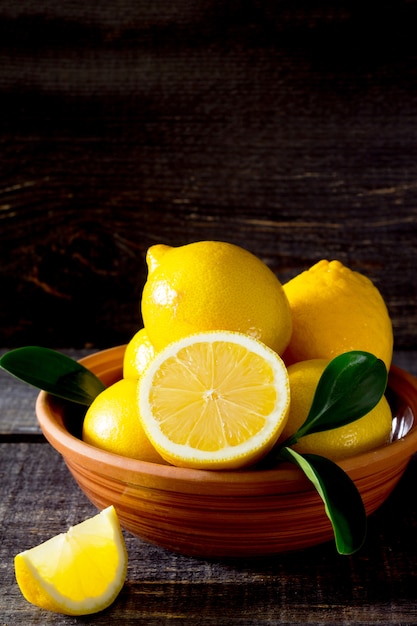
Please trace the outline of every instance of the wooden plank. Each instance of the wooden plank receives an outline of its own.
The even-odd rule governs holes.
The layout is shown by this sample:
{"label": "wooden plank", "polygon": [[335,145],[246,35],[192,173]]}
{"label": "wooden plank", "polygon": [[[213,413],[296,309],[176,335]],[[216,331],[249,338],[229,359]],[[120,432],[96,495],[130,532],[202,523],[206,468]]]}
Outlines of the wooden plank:
{"label": "wooden plank", "polygon": [[61,4],[4,1],[0,17],[2,115],[0,120],[1,212],[0,257],[0,345],[38,344],[105,347],[127,341],[140,324],[139,299],[146,276],[144,257],[148,246],[161,241],[175,246],[197,239],[226,239],[250,249],[268,263],[283,281],[324,257],[337,258],[373,279],[386,299],[394,321],[398,349],[416,348],[416,275],[417,245],[416,170],[417,50],[413,30],[417,2],[403,1],[378,9],[378,16],[352,2],[338,5],[238,2],[223,6],[211,0],[181,3],[173,10],[172,3],[137,3],[121,0],[110,8],[92,2]]}
{"label": "wooden plank", "polygon": [[[271,558],[249,559],[209,560],[185,557],[147,544],[128,533],[124,533],[130,558],[126,584],[115,604],[102,614],[76,621],[80,623],[109,624],[118,619],[124,624],[145,623],[242,624],[353,623],[380,624],[417,623],[415,573],[417,546],[415,539],[417,516],[415,499],[411,497],[417,477],[417,465],[414,459],[402,480],[388,501],[369,520],[368,538],[362,550],[352,557],[338,557],[332,542],[312,549]],[[75,624],[74,619],[38,610],[23,599],[14,580],[13,555],[32,546],[97,512],[75,484],[60,456],[47,443],[1,444],[0,517],[0,615],[4,624]]]}

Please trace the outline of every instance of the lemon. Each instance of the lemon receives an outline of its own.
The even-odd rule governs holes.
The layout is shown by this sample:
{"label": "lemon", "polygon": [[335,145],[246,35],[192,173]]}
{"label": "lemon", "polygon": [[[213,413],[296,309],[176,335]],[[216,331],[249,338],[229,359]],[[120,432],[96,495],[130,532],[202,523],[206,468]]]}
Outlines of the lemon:
{"label": "lemon", "polygon": [[126,577],[127,567],[127,553],[115,508],[110,506],[97,515],[70,528],[66,533],[62,533],[35,547],[16,555],[14,560],[16,579],[23,596],[31,603],[45,609],[68,615],[86,615],[100,611],[112,604],[122,588]]}
{"label": "lemon", "polygon": [[178,466],[207,469],[235,469],[254,463],[270,450],[276,442],[287,418],[290,397],[287,370],[281,358],[261,342],[247,335],[228,331],[214,331],[189,336],[169,345],[154,358],[139,382],[139,411],[145,431],[153,445],[168,462]]}
{"label": "lemon", "polygon": [[126,347],[123,360],[123,378],[129,378],[138,379],[154,356],[155,354],[155,350],[152,343],[150,341],[146,329],[142,328],[132,337]]}
{"label": "lemon", "polygon": [[123,379],[111,385],[98,395],[88,409],[83,422],[82,439],[87,443],[94,446],[119,455],[154,463],[165,463],[152,445],[144,432],[139,416],[137,400],[137,381],[133,379]]}
{"label": "lemon", "polygon": [[[371,450],[389,443],[392,425],[392,412],[384,395],[377,405],[371,411],[361,418],[349,424],[334,429],[303,436],[293,447],[299,453],[314,453],[336,461]],[[288,367],[291,398],[289,416],[280,438],[280,442],[293,435],[304,422],[308,415],[319,380],[329,361],[321,359],[313,359],[307,361],[299,362]]]}
{"label": "lemon", "polygon": [[295,277],[283,286],[290,305],[293,324],[293,332],[284,359],[289,364],[294,362],[316,358],[332,359],[339,354],[353,350],[361,350],[369,352],[381,359],[389,370],[391,364],[393,348],[393,333],[391,320],[385,303],[380,292],[368,278],[362,274],[351,270],[338,261],[322,260],[309,269]]}
{"label": "lemon", "polygon": [[201,241],[178,247],[172,247],[160,244],[150,247],[147,253],[148,277],[143,290],[141,304],[143,321],[150,340],[157,352],[173,341],[197,332],[220,330],[238,331],[255,337],[280,354],[285,350],[291,336],[291,315],[286,296],[278,279],[265,263],[248,251],[230,243],[215,241]]}

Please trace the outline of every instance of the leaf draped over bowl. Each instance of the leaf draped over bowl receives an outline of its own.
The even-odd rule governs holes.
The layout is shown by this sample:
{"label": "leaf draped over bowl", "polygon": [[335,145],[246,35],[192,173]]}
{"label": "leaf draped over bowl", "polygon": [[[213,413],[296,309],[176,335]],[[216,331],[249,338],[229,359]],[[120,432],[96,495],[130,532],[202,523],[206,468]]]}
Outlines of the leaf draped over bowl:
{"label": "leaf draped over bowl", "polygon": [[336,548],[339,554],[350,555],[358,551],[365,541],[367,525],[366,513],[361,496],[354,483],[346,473],[337,464],[322,456],[310,454],[301,455],[290,448],[284,447],[281,451],[281,458],[297,465],[312,483],[323,501],[326,513],[333,527]]}
{"label": "leaf draped over bowl", "polygon": [[6,352],[0,359],[0,367],[24,382],[59,397],[82,405],[89,406],[97,395],[105,389],[105,385],[95,374],[73,359],[57,351],[47,348],[35,346],[27,346]]}
{"label": "leaf draped over bowl", "polygon": [[365,540],[367,523],[365,511],[361,496],[352,480],[337,464],[328,459],[317,455],[297,453],[289,447],[294,444],[302,437],[312,433],[336,428],[350,423],[362,417],[374,408],[384,394],[389,376],[384,363],[374,355],[364,351],[350,351],[335,357],[328,365],[322,374],[317,387],[309,413],[305,421],[295,433],[279,445],[271,454],[271,459],[288,461],[298,466],[312,483],[323,501],[326,513],[333,527],[337,551],[341,554],[349,555],[359,550]]}

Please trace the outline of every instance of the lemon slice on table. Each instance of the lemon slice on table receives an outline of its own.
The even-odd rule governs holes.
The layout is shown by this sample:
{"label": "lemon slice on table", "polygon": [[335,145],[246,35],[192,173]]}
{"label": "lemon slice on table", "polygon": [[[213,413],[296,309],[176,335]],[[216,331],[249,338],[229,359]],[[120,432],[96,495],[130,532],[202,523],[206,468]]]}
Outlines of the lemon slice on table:
{"label": "lemon slice on table", "polygon": [[139,412],[143,427],[151,442],[165,460],[177,466],[206,469],[235,469],[253,464],[265,455],[275,444],[287,420],[290,396],[287,369],[278,354],[256,339],[244,334],[230,331],[213,331],[190,335],[171,344],[157,354],[143,376],[138,387],[139,401]]}
{"label": "lemon slice on table", "polygon": [[59,613],[71,615],[85,615],[97,612],[106,608],[114,601],[124,584],[127,570],[127,552],[115,509],[110,506],[97,515],[70,528],[66,533],[62,533],[33,548],[15,555],[15,571],[17,582],[24,597],[32,604]]}

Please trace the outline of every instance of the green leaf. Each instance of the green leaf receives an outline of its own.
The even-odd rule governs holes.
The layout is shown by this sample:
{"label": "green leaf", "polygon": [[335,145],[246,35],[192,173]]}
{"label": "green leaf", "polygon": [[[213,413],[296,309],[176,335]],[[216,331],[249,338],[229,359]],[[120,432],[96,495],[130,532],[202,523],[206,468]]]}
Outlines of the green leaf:
{"label": "green leaf", "polygon": [[388,376],[384,362],[368,352],[358,351],[349,351],[334,358],[325,369],[319,381],[309,414],[303,424],[291,438],[284,442],[282,446],[291,445],[307,434],[329,430],[348,424],[362,417],[375,407],[385,392]]}
{"label": "green leaf", "polygon": [[104,383],[89,370],[73,359],[57,351],[42,347],[30,346],[15,349],[4,354],[0,360],[0,367],[24,382],[61,398],[84,405],[89,406],[97,395],[105,389]]}
{"label": "green leaf", "polygon": [[285,447],[280,452],[281,458],[297,465],[312,483],[323,501],[326,513],[333,527],[336,546],[338,553],[344,555],[351,555],[360,549],[366,539],[367,521],[366,514],[362,499],[359,492],[351,479],[338,465],[326,458],[317,455],[309,454],[301,455],[289,448]]}

